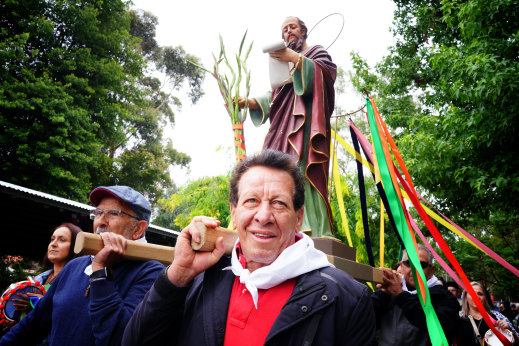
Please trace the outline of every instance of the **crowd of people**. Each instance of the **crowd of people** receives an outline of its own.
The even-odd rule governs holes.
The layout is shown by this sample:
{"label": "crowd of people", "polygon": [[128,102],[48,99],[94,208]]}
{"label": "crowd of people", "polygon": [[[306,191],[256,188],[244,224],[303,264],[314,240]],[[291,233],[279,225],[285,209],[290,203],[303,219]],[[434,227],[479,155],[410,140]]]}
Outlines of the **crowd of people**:
{"label": "crowd of people", "polygon": [[[167,268],[155,261],[129,261],[124,256],[128,240],[146,242],[146,230],[150,220],[151,206],[142,194],[127,186],[101,186],[91,192],[89,198],[95,208],[91,213],[95,233],[100,235],[104,245],[96,255],[72,258],[72,250],[78,229],[72,224],[59,225],[53,232],[46,256],[53,268],[37,278],[48,288],[31,310],[0,339],[0,345],[29,345],[47,343],[51,345],[296,345],[431,345],[426,316],[420,302],[407,252],[393,269],[383,268],[383,281],[373,293],[364,285],[330,264],[325,254],[315,248],[313,240],[301,230],[307,222],[305,202],[313,206],[314,227],[329,229],[328,208],[309,167],[316,158],[308,151],[302,156],[267,148],[260,153],[247,157],[237,164],[230,179],[229,196],[232,224],[238,235],[230,256],[224,254],[223,237],[216,240],[214,250],[205,252],[193,251],[190,241],[200,242],[201,233],[195,222],[201,222],[208,228],[218,227],[221,222],[210,217],[198,216],[178,235],[173,262]],[[320,135],[327,139],[329,128],[304,123],[330,116],[322,98],[328,86],[326,78],[335,79],[335,70],[321,48],[315,51],[321,60],[310,70],[305,70],[312,62],[312,48],[306,45],[306,27],[299,19],[290,17],[283,24],[282,31],[285,41],[298,40],[282,52],[271,53],[273,57],[294,64],[294,85],[275,92],[267,103],[257,100],[256,107],[266,116],[265,108],[274,107],[275,112],[292,114],[289,105],[299,106],[304,117],[286,126],[287,131],[303,129],[312,133],[294,137],[294,149],[297,153]],[[433,256],[424,245],[417,248],[419,261],[426,279],[432,305],[449,345],[480,345],[489,327],[471,296],[462,292],[454,282],[442,283],[434,274]],[[485,287],[474,281],[472,286],[497,328],[512,336],[512,341],[517,342],[519,337],[511,322],[514,316],[491,308]],[[18,310],[28,311],[31,295],[20,295],[16,302]],[[291,140],[287,132],[281,140],[273,135],[272,143]],[[318,97],[295,97],[320,92]],[[313,102],[319,103],[323,109],[313,107]],[[325,79],[312,78],[314,74]]]}
{"label": "crowd of people", "polygon": [[[265,150],[259,154],[247,157],[236,166],[230,181],[230,203],[232,224],[239,235],[230,256],[224,255],[223,238],[218,239],[212,252],[196,252],[191,247],[191,239],[198,241],[201,233],[193,222],[201,222],[211,229],[220,225],[219,221],[209,217],[197,216],[178,236],[173,263],[166,268],[156,261],[141,262],[124,260],[127,240],[144,241],[151,210],[149,203],[140,193],[127,186],[98,187],[91,192],[90,200],[96,208],[91,213],[95,232],[102,237],[104,248],[94,256],[85,256],[69,260],[77,229],[69,224],[60,225],[54,230],[46,257],[54,266],[40,281],[48,286],[48,291],[25,317],[0,339],[0,345],[26,345],[47,343],[51,345],[85,345],[246,344],[429,345],[430,341],[425,315],[419,301],[409,260],[405,252],[396,269],[381,268],[384,273],[383,281],[373,294],[367,287],[331,265],[325,254],[315,248],[312,239],[300,231],[304,210],[304,177],[294,156],[273,150]],[[462,294],[461,305],[458,300],[460,291],[455,283],[441,283],[435,275],[432,255],[426,247],[419,245],[418,256],[427,281],[432,304],[449,344],[461,345],[482,345],[482,339],[489,328],[470,295]],[[509,316],[492,309],[483,286],[473,281],[473,287],[497,328],[512,335],[512,341],[519,338]],[[26,297],[19,299],[20,308],[26,308]]]}

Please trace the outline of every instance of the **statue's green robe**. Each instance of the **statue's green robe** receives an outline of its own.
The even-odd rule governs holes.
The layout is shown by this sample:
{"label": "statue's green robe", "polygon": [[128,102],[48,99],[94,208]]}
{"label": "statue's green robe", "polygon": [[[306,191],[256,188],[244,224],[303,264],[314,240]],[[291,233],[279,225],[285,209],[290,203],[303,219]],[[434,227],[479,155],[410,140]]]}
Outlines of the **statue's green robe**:
{"label": "statue's green robe", "polygon": [[301,70],[295,70],[293,77],[293,82],[273,90],[265,96],[255,99],[260,107],[258,110],[251,110],[251,119],[256,126],[263,124],[268,117],[270,121],[270,127],[265,139],[263,149],[274,149],[288,153],[297,157],[307,180],[305,187],[305,214],[302,230],[311,229],[313,236],[333,235],[332,216],[328,196],[328,184],[330,149],[330,117],[334,109],[334,103],[335,95],[333,86],[336,78],[336,66],[322,46],[314,46],[303,52],[302,66]]}

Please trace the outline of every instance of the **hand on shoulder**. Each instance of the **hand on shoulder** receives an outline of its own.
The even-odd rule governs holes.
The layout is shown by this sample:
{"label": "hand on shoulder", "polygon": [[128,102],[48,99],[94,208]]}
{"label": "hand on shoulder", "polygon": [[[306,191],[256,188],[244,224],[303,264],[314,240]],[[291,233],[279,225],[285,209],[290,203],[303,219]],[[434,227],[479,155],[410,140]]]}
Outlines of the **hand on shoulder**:
{"label": "hand on shoulder", "polygon": [[201,216],[196,216],[187,227],[183,229],[176,242],[174,259],[167,272],[168,279],[175,285],[181,287],[188,285],[195,277],[218,262],[223,255],[225,250],[222,236],[216,240],[216,246],[214,250],[210,252],[197,252],[192,249],[191,244],[191,238],[196,242],[200,242],[201,237],[200,232],[194,224],[196,222],[203,222],[206,227],[211,228],[215,228],[219,226],[220,222],[211,217]]}

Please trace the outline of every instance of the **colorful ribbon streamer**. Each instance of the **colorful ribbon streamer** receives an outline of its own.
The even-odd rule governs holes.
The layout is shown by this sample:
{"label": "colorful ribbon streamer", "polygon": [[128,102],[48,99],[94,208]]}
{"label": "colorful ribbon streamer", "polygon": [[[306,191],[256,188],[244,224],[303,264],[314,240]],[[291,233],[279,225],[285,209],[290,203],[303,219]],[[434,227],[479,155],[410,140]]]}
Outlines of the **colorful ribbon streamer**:
{"label": "colorful ribbon streamer", "polygon": [[333,174],[339,210],[341,217],[343,229],[346,235],[349,247],[353,247],[351,236],[345,210],[344,203],[342,196],[343,195],[342,190],[342,185],[340,179],[339,169],[338,168],[337,155],[333,155],[333,162],[332,164]]}
{"label": "colorful ribbon streamer", "polygon": [[[458,225],[436,210],[437,214],[426,206],[421,204],[426,213],[449,230],[459,236],[472,245],[490,257],[517,276],[519,277],[519,270],[513,266],[484,244]],[[355,131],[363,149],[369,160],[370,154],[373,150],[371,145],[364,135],[357,129],[350,120],[350,125]],[[344,146],[346,145],[345,149],[358,159],[359,153],[355,153],[353,148],[346,143],[344,141],[340,136],[337,136],[339,142]],[[372,165],[366,163],[364,159],[361,162],[374,173],[375,171]],[[431,204],[419,194],[417,194],[419,198],[429,205]],[[408,200],[411,200],[405,191],[402,191],[402,195]]]}
{"label": "colorful ribbon streamer", "polygon": [[448,342],[432,305],[425,275],[421,267],[419,258],[417,252],[417,244],[413,233],[410,229],[405,207],[402,197],[399,193],[400,188],[396,182],[396,175],[387,144],[387,138],[382,138],[384,132],[378,118],[376,116],[374,104],[370,99],[366,99],[367,105],[369,124],[375,151],[383,185],[387,195],[391,210],[394,216],[398,231],[404,243],[411,266],[418,296],[424,312],[431,342],[433,346],[443,345],[447,346]]}
{"label": "colorful ribbon streamer", "polygon": [[239,162],[246,157],[246,153],[245,140],[243,133],[243,123],[238,123],[236,124],[232,124],[232,129],[234,133],[234,144],[236,161],[237,163]]}
{"label": "colorful ribbon streamer", "polygon": [[[402,158],[391,136],[376,107],[372,98],[367,99],[368,107],[368,113],[372,135],[380,140],[379,134],[383,134],[385,138],[390,144],[393,154],[406,178],[405,181],[397,169],[391,170],[391,165],[388,166],[390,172],[395,175],[391,177],[395,190],[399,188],[395,183],[397,177],[419,214],[439,246],[460,277],[486,323],[504,345],[512,345],[502,334],[498,333],[482,303],[478,298],[467,277],[445,241],[429,217],[426,213],[418,199],[417,194]],[[429,321],[428,317],[433,317],[428,310],[427,302],[423,305],[428,325],[429,332],[433,346],[439,341],[431,331],[438,329],[434,324],[439,324],[436,314],[434,313],[435,319],[431,318]],[[386,141],[376,142],[375,151],[380,151],[380,143],[382,145],[387,161],[391,160]],[[429,289],[425,288],[425,298],[427,299]],[[421,271],[421,267],[414,266],[414,270]],[[415,243],[414,234],[408,229]],[[407,210],[401,199],[404,210],[408,215]],[[405,238],[404,243],[407,249],[407,244]],[[373,129],[377,130],[379,133],[374,133]],[[420,281],[415,276],[415,282]],[[376,127],[371,123],[376,122]],[[443,331],[440,331],[444,339]],[[438,322],[434,323],[429,324],[429,322]],[[445,340],[442,344],[446,345]],[[412,256],[410,258],[412,263]]]}
{"label": "colorful ribbon streamer", "polygon": [[[363,228],[364,232],[365,244],[367,252],[369,264],[373,267],[375,266],[372,248],[369,230],[368,219],[367,207],[365,187],[363,170],[362,168],[362,164],[357,160],[358,181],[359,185],[359,194],[361,205],[361,209]],[[352,138],[355,151],[360,152],[358,140],[353,129],[350,128]]]}

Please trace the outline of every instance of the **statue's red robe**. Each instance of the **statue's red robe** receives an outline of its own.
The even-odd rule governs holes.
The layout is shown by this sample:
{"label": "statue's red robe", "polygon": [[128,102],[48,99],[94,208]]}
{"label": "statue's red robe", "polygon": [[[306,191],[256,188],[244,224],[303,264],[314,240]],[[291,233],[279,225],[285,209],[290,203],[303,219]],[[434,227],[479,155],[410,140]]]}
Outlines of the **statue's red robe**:
{"label": "statue's red robe", "polygon": [[251,117],[256,127],[265,122],[268,116],[270,123],[270,127],[265,139],[263,148],[276,149],[296,156],[304,168],[304,173],[309,184],[305,190],[305,221],[302,228],[311,228],[314,236],[327,235],[333,235],[332,216],[328,198],[328,179],[330,151],[330,117],[334,109],[335,94],[334,89],[334,84],[336,77],[336,66],[324,48],[320,46],[314,46],[303,52],[302,67],[293,74],[293,82],[273,90],[271,94],[256,99],[260,107],[258,111],[251,111]]}

